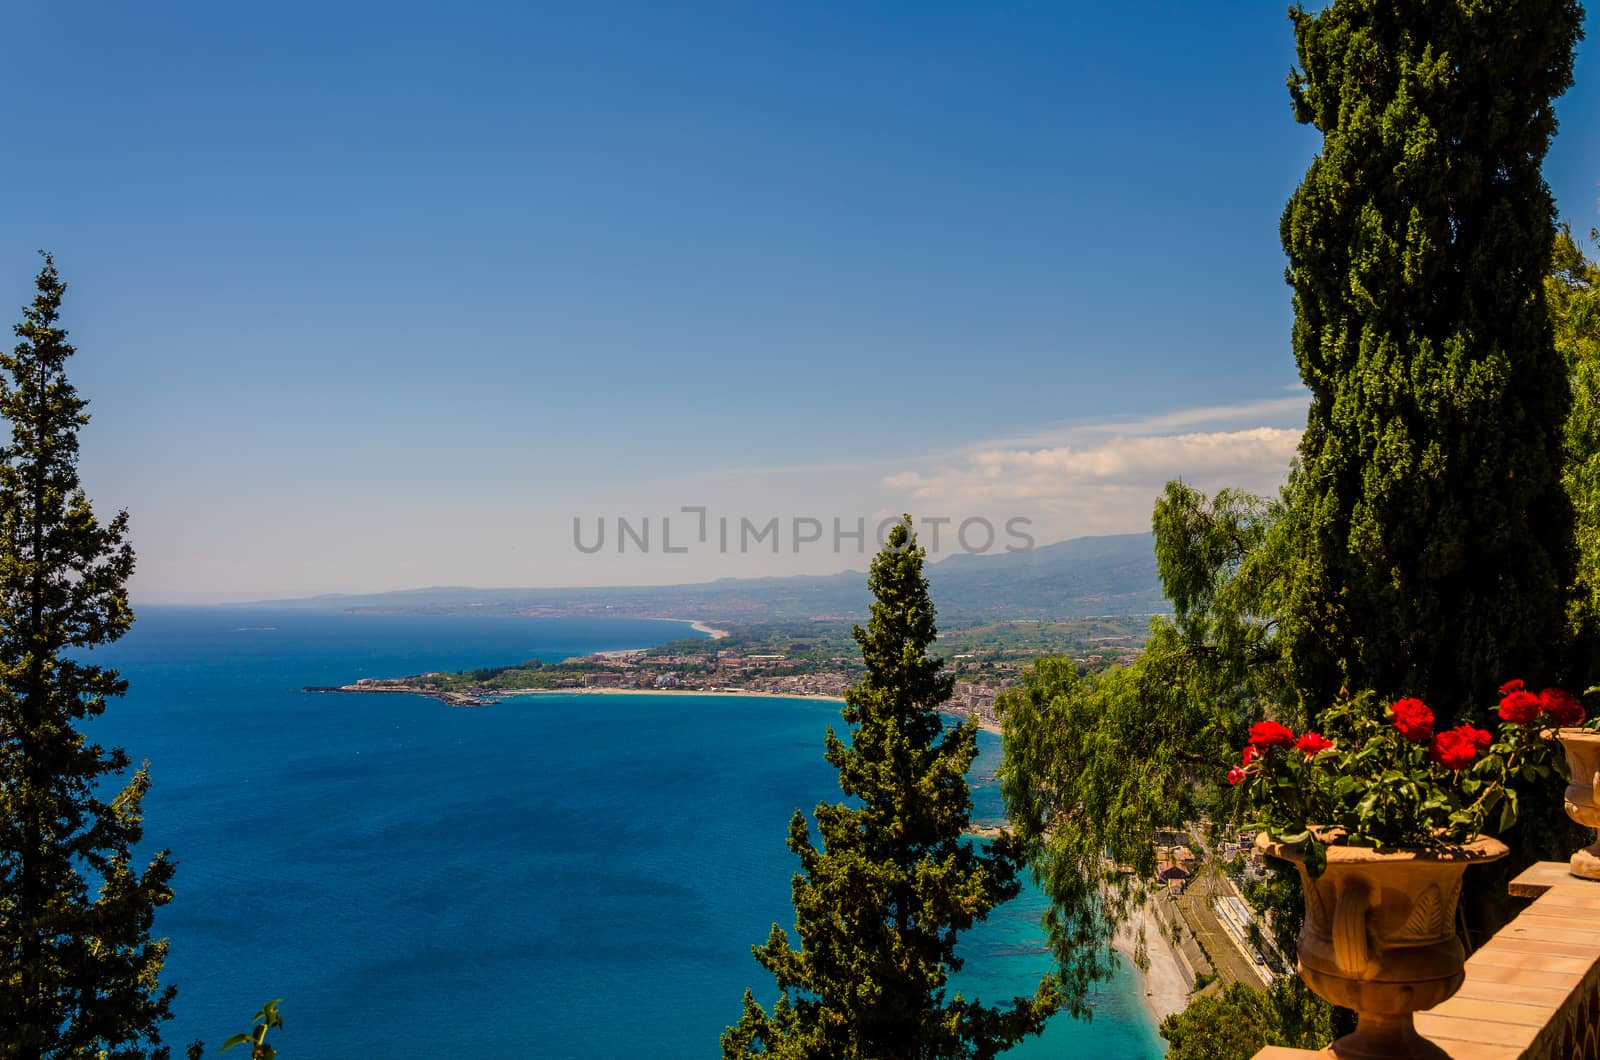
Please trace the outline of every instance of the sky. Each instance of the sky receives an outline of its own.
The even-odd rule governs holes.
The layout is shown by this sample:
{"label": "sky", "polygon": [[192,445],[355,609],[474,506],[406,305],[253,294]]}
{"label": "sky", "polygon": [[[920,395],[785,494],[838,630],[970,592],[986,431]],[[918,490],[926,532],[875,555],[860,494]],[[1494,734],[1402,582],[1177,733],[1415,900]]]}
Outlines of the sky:
{"label": "sky", "polygon": [[[1151,502],[1167,478],[1269,491],[1283,479],[1306,409],[1288,343],[1292,314],[1277,219],[1318,146],[1316,131],[1293,123],[1284,82],[1295,57],[1283,3],[1144,4],[794,3],[373,4],[13,4],[0,18],[11,46],[0,70],[0,126],[9,131],[0,180],[0,286],[15,307],[30,297],[38,247],[52,250],[69,285],[64,319],[79,350],[71,372],[94,417],[83,436],[82,478],[99,509],[131,511],[138,600],[203,602],[438,585],[523,586],[654,584],[864,567],[853,531],[905,510],[946,529],[940,554],[1034,543],[1148,528]],[[1600,51],[1583,44],[1545,176],[1576,229],[1600,223]]]}

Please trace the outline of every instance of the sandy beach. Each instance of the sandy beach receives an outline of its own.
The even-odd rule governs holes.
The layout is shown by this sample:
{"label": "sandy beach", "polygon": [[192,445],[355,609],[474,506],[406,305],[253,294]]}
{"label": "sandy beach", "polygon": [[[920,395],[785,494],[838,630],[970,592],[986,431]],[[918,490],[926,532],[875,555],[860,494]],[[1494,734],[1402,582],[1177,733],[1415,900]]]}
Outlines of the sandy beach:
{"label": "sandy beach", "polygon": [[703,620],[693,619],[671,616],[666,616],[660,620],[687,623],[694,631],[706,634],[713,640],[724,639],[730,635],[730,631],[712,626]]}
{"label": "sandy beach", "polygon": [[[701,620],[674,617],[657,620],[688,624],[694,631],[705,634],[714,641],[724,639],[731,635],[729,631],[712,626]],[[610,659],[625,659],[645,654],[650,648],[629,648],[597,651],[593,655]]]}
{"label": "sandy beach", "polygon": [[[1159,922],[1147,902],[1128,924],[1124,924],[1115,941],[1115,946],[1133,968],[1146,1007],[1157,1026],[1166,1016],[1182,1011],[1187,1005],[1190,992],[1170,943],[1161,933]],[[1141,973],[1133,962],[1137,933],[1143,927],[1149,964],[1149,970]],[[1160,895],[1150,901],[1164,900]]]}

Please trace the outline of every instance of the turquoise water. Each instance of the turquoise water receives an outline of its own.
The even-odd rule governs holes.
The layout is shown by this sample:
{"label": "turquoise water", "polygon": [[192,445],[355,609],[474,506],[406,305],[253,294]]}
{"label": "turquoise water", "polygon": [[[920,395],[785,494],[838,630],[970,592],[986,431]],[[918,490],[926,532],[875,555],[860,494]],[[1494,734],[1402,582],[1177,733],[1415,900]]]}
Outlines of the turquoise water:
{"label": "turquoise water", "polygon": [[[178,1047],[198,1036],[214,1045],[245,1026],[261,1000],[281,996],[287,1027],[276,1037],[286,1059],[357,1057],[710,1057],[747,984],[765,999],[772,991],[748,953],[775,921],[792,924],[788,888],[794,862],[782,843],[792,809],[838,796],[831,769],[821,758],[822,727],[837,720],[836,704],[776,698],[543,695],[468,711],[413,697],[304,694],[303,686],[660,643],[686,627],[656,622],[344,615],[271,610],[146,608],[128,638],[93,655],[122,669],[132,688],[91,730],[151,762],[154,787],[146,805],[148,837],[175,852],[177,897],[157,921],[172,943],[165,978],[181,991],[164,1040]],[[1039,894],[1031,891],[966,938],[963,989],[986,1000],[1028,992],[1049,963],[1038,942]],[[1104,988],[1091,1025],[1063,1019],[1009,1055],[1145,1059],[1162,1053],[1126,974]],[[1000,813],[992,782],[998,742],[986,737],[974,774],[979,818]]]}

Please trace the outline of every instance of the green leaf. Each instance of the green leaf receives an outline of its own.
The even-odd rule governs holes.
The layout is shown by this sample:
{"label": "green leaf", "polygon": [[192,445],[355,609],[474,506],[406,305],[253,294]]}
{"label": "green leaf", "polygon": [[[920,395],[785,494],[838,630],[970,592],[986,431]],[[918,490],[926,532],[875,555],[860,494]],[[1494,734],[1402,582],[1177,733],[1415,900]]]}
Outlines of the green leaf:
{"label": "green leaf", "polygon": [[1503,833],[1507,831],[1516,823],[1518,816],[1518,807],[1517,794],[1514,789],[1505,789],[1505,797],[1501,806],[1499,823],[1497,831]]}

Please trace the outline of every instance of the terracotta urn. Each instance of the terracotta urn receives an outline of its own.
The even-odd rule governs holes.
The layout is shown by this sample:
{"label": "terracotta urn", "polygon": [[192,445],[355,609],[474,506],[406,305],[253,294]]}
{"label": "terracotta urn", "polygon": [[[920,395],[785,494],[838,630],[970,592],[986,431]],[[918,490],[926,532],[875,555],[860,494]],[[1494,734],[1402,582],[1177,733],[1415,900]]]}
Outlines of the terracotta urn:
{"label": "terracotta urn", "polygon": [[[1556,733],[1565,753],[1570,773],[1570,782],[1565,791],[1565,806],[1568,816],[1578,824],[1600,830],[1600,806],[1596,802],[1596,788],[1600,778],[1600,731],[1564,727]],[[1570,871],[1576,876],[1600,880],[1600,840],[1573,854],[1570,860]]]}
{"label": "terracotta urn", "polygon": [[1299,973],[1313,991],[1330,1002],[1358,1012],[1358,1029],[1334,1043],[1331,1054],[1340,1058],[1434,1058],[1446,1055],[1416,1033],[1412,1014],[1436,1006],[1455,994],[1463,982],[1465,953],[1455,931],[1455,915],[1466,867],[1504,857],[1509,850],[1497,840],[1486,838],[1467,844],[1428,850],[1397,849],[1383,854],[1364,847],[1328,846],[1326,870],[1315,880],[1309,877],[1300,853],[1260,834],[1256,845],[1266,853],[1297,865],[1305,894],[1306,915],[1299,941]]}

